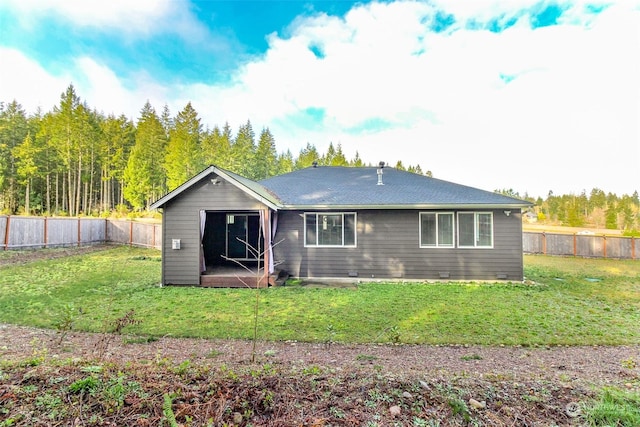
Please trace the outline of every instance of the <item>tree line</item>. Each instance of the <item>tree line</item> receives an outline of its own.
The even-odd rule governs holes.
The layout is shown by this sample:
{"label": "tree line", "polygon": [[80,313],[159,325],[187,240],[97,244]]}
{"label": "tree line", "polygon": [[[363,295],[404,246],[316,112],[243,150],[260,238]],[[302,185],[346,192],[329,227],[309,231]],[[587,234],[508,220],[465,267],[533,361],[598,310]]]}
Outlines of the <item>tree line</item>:
{"label": "tree line", "polygon": [[556,195],[550,190],[545,200],[541,197],[535,198],[530,197],[526,194],[523,196],[511,189],[507,190],[495,190],[500,193],[532,202],[534,206],[531,212],[536,220],[541,222],[573,227],[593,227],[602,229],[623,230],[625,235],[640,237],[640,198],[637,190],[631,195],[624,194],[620,196],[610,192],[606,193],[597,187],[588,192],[584,191],[578,195],[571,194],[567,195]]}
{"label": "tree line", "polygon": [[[166,105],[159,113],[147,100],[135,123],[124,115],[105,115],[89,107],[77,94],[71,84],[61,95],[59,104],[44,114],[40,109],[29,116],[15,99],[7,104],[0,102],[0,213],[12,214],[61,215],[104,215],[116,211],[145,211],[151,203],[205,168],[212,164],[254,180],[259,180],[311,166],[315,162],[320,165],[361,167],[371,165],[364,163],[357,152],[353,158],[347,159],[340,144],[330,143],[325,153],[321,153],[309,142],[294,156],[290,150],[278,153],[275,139],[268,128],[263,128],[257,137],[249,120],[234,133],[228,123],[210,128],[202,124],[197,112],[189,102],[174,118]],[[534,199],[509,189],[496,191],[533,202],[538,220],[579,227],[588,225],[629,230],[640,230],[640,204],[637,193],[620,196],[594,188],[590,194],[557,196],[550,191],[546,199]],[[398,160],[396,168],[431,176],[431,171],[423,171],[420,165],[404,165]]]}
{"label": "tree line", "polygon": [[[257,137],[249,120],[234,133],[228,123],[223,126],[205,127],[190,102],[173,118],[167,106],[158,113],[147,100],[136,123],[125,116],[105,115],[89,107],[78,95],[72,84],[61,95],[59,104],[44,114],[40,109],[29,116],[16,100],[5,104],[0,102],[0,213],[48,215],[98,215],[118,210],[145,210],[155,200],[212,164],[254,180],[259,180],[310,166],[315,162],[320,165],[365,167],[358,153],[351,159],[347,159],[340,144],[331,143],[325,153],[321,153],[309,142],[295,157],[289,150],[278,154],[274,137],[268,128],[262,129]],[[423,174],[419,165],[405,167],[399,160],[395,167]]]}

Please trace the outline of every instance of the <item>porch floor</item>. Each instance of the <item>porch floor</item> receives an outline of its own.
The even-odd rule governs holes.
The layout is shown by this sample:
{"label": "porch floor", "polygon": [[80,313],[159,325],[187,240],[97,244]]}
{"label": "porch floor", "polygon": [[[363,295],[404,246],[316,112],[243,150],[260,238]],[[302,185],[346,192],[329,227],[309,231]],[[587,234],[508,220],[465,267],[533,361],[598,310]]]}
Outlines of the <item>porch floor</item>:
{"label": "porch floor", "polygon": [[[256,286],[258,272],[257,268],[249,268],[249,270],[235,266],[223,266],[213,267],[207,266],[207,270],[200,275],[200,285],[203,287],[217,287],[240,288],[255,288]],[[267,278],[261,276],[258,286],[260,288],[279,285],[281,273],[277,271]]]}

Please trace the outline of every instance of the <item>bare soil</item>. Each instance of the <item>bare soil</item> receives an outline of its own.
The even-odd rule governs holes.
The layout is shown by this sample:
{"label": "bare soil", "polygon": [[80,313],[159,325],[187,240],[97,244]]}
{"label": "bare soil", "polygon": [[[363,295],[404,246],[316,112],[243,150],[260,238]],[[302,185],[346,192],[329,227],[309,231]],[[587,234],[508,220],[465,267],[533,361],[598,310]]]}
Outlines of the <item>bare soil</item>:
{"label": "bare soil", "polygon": [[[327,425],[472,425],[505,426],[582,425],[584,420],[574,411],[594,397],[599,387],[614,386],[637,391],[640,387],[640,346],[527,348],[515,347],[321,344],[294,342],[257,342],[256,360],[252,362],[252,342],[245,341],[164,338],[154,341],[141,337],[80,333],[63,336],[56,331],[0,324],[0,422],[12,419],[19,425],[171,425],[167,414],[176,416],[176,425],[322,426]],[[102,393],[72,393],[72,385],[90,376],[97,378],[106,386],[119,377],[140,387],[123,394],[121,401],[111,401]],[[64,407],[56,408],[43,403],[43,396],[57,396]],[[166,412],[165,396],[171,399],[171,413]]]}

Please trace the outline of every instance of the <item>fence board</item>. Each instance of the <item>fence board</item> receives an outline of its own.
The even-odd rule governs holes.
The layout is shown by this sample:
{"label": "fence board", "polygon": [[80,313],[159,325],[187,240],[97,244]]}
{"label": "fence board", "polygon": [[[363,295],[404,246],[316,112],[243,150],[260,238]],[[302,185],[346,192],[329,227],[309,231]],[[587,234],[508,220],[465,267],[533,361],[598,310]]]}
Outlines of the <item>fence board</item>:
{"label": "fence board", "polygon": [[[124,220],[115,220],[96,218],[28,217],[13,216],[0,216],[0,249],[21,249],[83,245],[111,242],[160,249],[162,241],[161,225],[153,223],[142,223]],[[9,230],[6,235],[7,225]]]}
{"label": "fence board", "polygon": [[637,239],[628,237],[618,237],[595,235],[557,234],[547,233],[525,232],[523,235],[523,252],[529,254],[542,254],[560,256],[573,256],[595,258],[638,259],[637,250]]}
{"label": "fence board", "polygon": [[[162,249],[162,224],[119,220],[92,218],[77,218],[0,216],[0,249],[17,249],[64,246],[83,245],[109,242]],[[638,259],[638,239],[623,237],[609,237],[593,235],[585,235],[524,232],[523,237],[523,252],[529,254],[539,254],[601,258]]]}

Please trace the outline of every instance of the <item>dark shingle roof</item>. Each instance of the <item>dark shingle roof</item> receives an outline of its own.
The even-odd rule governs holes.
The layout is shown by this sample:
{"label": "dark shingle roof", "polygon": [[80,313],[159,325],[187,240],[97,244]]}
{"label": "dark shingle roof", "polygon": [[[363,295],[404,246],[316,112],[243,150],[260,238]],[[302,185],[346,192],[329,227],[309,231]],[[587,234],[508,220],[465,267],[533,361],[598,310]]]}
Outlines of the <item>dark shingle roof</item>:
{"label": "dark shingle roof", "polygon": [[528,202],[491,192],[392,168],[383,168],[383,185],[378,185],[377,167],[310,167],[270,178],[259,182],[271,193],[276,196],[284,207],[363,207],[380,208],[425,207],[521,207],[530,206]]}

